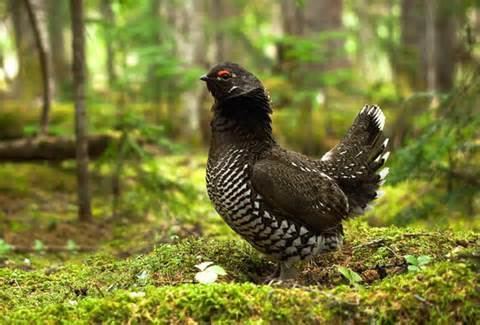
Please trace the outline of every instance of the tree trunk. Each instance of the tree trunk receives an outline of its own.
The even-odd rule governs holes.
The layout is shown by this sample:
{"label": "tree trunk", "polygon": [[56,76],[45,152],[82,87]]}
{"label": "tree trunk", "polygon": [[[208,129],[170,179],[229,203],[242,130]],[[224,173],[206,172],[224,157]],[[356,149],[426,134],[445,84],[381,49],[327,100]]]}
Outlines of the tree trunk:
{"label": "tree trunk", "polygon": [[[312,0],[307,2],[305,9],[305,33],[308,34],[329,33],[340,32],[343,30],[342,16],[343,10],[343,0]],[[339,36],[328,37],[323,43],[320,54],[322,58],[319,62],[306,65],[309,71],[314,71],[314,75],[325,75],[334,71],[349,66],[343,49],[344,43],[344,39]],[[326,137],[333,137],[333,131],[332,110],[331,103],[335,103],[335,100],[331,99],[331,88],[324,86],[322,91],[325,99],[323,104],[324,128]],[[313,82],[314,88],[319,88],[320,81],[317,77]],[[322,148],[315,148],[317,151]]]}
{"label": "tree trunk", "polygon": [[[295,1],[289,0],[281,0],[281,24],[284,35],[297,36],[303,35],[304,21],[304,13],[301,7]],[[281,42],[277,45],[278,59],[278,65],[277,70],[286,74],[291,79],[295,79],[295,71],[298,66],[298,62],[287,56],[289,49],[288,45]]]}
{"label": "tree trunk", "polygon": [[433,92],[437,89],[437,82],[436,59],[435,52],[440,49],[436,48],[438,35],[437,35],[435,26],[436,14],[436,4],[432,1],[425,1],[426,12],[425,19],[425,51],[426,73],[425,77],[426,89]]}
{"label": "tree trunk", "polygon": [[[400,47],[391,51],[391,62],[393,67],[397,92],[404,97],[409,97],[412,93],[425,91],[436,92],[448,92],[453,88],[455,71],[458,58],[455,57],[455,52],[458,48],[459,43],[456,37],[459,15],[455,8],[458,4],[446,1],[410,0],[401,0],[401,6],[400,29],[401,27]],[[427,108],[431,105],[431,96],[425,97],[412,98],[403,105],[404,109],[397,118],[398,122],[393,127],[392,146],[401,147],[411,131],[414,119]]]}
{"label": "tree trunk", "polygon": [[455,74],[455,70],[457,62],[456,52],[459,48],[460,45],[457,36],[458,23],[460,18],[459,15],[455,14],[454,6],[458,6],[458,4],[447,1],[439,1],[435,7],[434,26],[436,38],[435,39],[434,59],[436,74],[436,81],[435,85],[437,90],[441,92],[446,92],[451,91],[454,85]]}
{"label": "tree trunk", "polygon": [[456,38],[457,18],[454,7],[459,5],[452,2],[419,0],[401,0],[401,51],[399,57],[394,62],[396,73],[400,78],[401,92],[407,95],[413,91],[422,91],[426,90],[447,92],[453,87],[454,75],[456,63],[455,51],[459,45]]}
{"label": "tree trunk", "polygon": [[92,219],[89,184],[88,162],[89,164],[87,133],[87,123],[85,101],[85,49],[84,20],[84,13],[83,0],[70,0],[70,4],[72,24],[73,75],[74,83],[75,115],[76,152],[77,164],[78,202],[78,217],[80,221],[91,221]]}
{"label": "tree trunk", "polygon": [[46,48],[46,44],[44,43],[45,37],[42,37],[41,32],[39,26],[38,20],[35,14],[34,9],[30,0],[23,0],[26,7],[29,19],[32,29],[35,41],[39,59],[41,69],[43,85],[43,102],[41,115],[40,122],[40,134],[44,135],[47,133],[49,116],[51,99],[51,89],[50,82],[51,76],[50,63],[48,55]]}
{"label": "tree trunk", "polygon": [[[204,13],[206,4],[204,0],[187,0],[182,2],[182,5],[178,8],[176,21],[177,45],[178,54],[182,57],[190,68],[207,67],[205,56],[207,51],[206,46],[206,42],[203,31],[204,29],[204,21],[202,13]],[[200,111],[202,107],[201,99],[202,93],[206,89],[199,81],[195,80],[194,87],[182,96],[182,104],[184,108],[182,113],[183,117],[186,121],[186,127],[187,135],[194,141],[199,141],[198,134],[200,122]]]}
{"label": "tree trunk", "polygon": [[115,69],[115,57],[114,40],[112,36],[112,32],[115,25],[115,16],[111,6],[112,6],[112,0],[102,0],[101,5],[101,10],[103,17],[104,21],[104,25],[106,48],[106,62],[108,81],[109,86],[112,87],[116,84],[117,75]]}
{"label": "tree trunk", "polygon": [[[288,52],[288,45],[280,44],[279,51],[281,69],[287,73],[293,83],[313,94],[298,104],[302,108],[299,117],[299,123],[302,127],[301,139],[303,151],[308,154],[313,154],[321,150],[320,144],[316,139],[317,135],[314,129],[313,109],[314,104],[313,93],[322,91],[326,98],[328,93],[318,77],[327,72],[346,66],[346,61],[342,55],[343,41],[344,40],[334,37],[323,41],[320,54],[315,53],[315,62],[303,62],[295,58],[289,58],[284,55]],[[305,1],[302,5],[294,0],[282,0],[281,4],[283,33],[291,36],[316,38],[319,33],[341,31],[343,27],[342,20],[343,0],[313,0]],[[331,128],[329,115],[324,113],[326,122],[323,127],[328,132]]]}
{"label": "tree trunk", "polygon": [[[324,32],[337,32],[342,31],[343,27],[342,19],[343,5],[343,0],[309,0],[311,1],[306,1],[304,11],[304,32],[306,36]],[[322,47],[322,60],[317,63],[311,64],[309,68],[314,68],[320,72],[325,72],[344,67],[346,66],[347,62],[342,52],[344,42],[342,38],[338,37],[327,38]]]}
{"label": "tree trunk", "polygon": [[215,31],[214,35],[215,39],[215,59],[216,63],[227,61],[231,61],[236,62],[242,59],[239,54],[238,42],[235,42],[232,38],[232,33],[229,33],[230,25],[233,19],[239,14],[235,7],[235,2],[230,0],[212,0],[213,16],[211,20],[215,26]]}
{"label": "tree trunk", "polygon": [[[153,109],[155,113],[155,123],[161,123],[163,118],[161,103],[164,96],[164,92],[168,94],[168,90],[162,89],[162,81],[159,75],[159,66],[158,62],[153,61],[150,65],[148,72],[147,79],[147,83],[145,86],[148,90],[150,100],[152,103]],[[150,0],[149,11],[150,15],[151,15],[150,19],[153,21],[158,21],[162,5],[162,0]],[[160,44],[162,41],[162,37],[160,27],[158,24],[155,24],[149,32],[149,36],[151,44]],[[167,112],[168,114],[168,107]]]}
{"label": "tree trunk", "polygon": [[401,25],[400,54],[398,58],[396,75],[400,76],[399,84],[400,90],[404,93],[410,92],[415,89],[418,90],[426,90],[425,78],[426,74],[426,60],[425,56],[426,50],[426,37],[425,33],[427,29],[425,17],[426,17],[427,11],[424,0],[402,0],[401,7]]}
{"label": "tree trunk", "polygon": [[14,96],[27,102],[32,101],[37,95],[40,90],[41,80],[39,62],[37,58],[31,54],[35,52],[35,42],[24,3],[20,0],[9,0],[9,10],[11,14],[13,28],[14,30],[16,53],[18,64],[18,72],[14,80],[12,91],[13,91]]}
{"label": "tree trunk", "polygon": [[67,98],[71,98],[71,89],[72,83],[71,68],[71,64],[66,52],[65,37],[65,30],[69,13],[68,10],[68,1],[47,0],[48,18],[48,29],[50,49],[50,54],[52,66],[52,72],[54,83],[54,97],[61,96],[66,96]]}

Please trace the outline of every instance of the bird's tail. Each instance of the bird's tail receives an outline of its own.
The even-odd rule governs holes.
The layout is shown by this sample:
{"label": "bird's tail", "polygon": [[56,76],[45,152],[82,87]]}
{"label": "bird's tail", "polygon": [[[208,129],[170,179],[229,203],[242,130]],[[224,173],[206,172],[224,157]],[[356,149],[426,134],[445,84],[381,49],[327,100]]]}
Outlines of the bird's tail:
{"label": "bird's tail", "polygon": [[378,189],[383,183],[388,173],[388,168],[381,169],[390,155],[386,150],[388,141],[383,132],[385,117],[381,109],[375,105],[365,105],[357,116],[344,139],[336,146],[331,150],[325,154],[319,162],[322,171],[336,180],[347,197],[349,202],[349,208],[350,214],[360,214],[367,210],[371,201],[381,196],[382,192]]}

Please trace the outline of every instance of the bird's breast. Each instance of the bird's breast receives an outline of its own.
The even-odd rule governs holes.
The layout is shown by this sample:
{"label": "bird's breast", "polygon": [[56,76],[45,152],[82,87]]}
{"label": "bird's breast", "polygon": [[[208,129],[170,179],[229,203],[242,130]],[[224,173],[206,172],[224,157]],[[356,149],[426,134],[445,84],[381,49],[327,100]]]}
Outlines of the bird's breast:
{"label": "bird's breast", "polygon": [[208,194],[216,209],[220,214],[224,218],[229,222],[251,214],[253,205],[252,198],[252,189],[249,177],[249,167],[248,158],[244,149],[231,149],[216,159],[209,158],[206,177]]}

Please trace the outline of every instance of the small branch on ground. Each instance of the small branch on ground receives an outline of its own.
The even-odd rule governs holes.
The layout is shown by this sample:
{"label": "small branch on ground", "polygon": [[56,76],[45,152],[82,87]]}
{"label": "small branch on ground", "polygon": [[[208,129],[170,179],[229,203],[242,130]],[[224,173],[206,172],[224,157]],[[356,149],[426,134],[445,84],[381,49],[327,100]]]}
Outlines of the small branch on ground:
{"label": "small branch on ground", "polygon": [[47,253],[51,253],[74,252],[91,252],[96,250],[96,248],[94,247],[82,246],[78,246],[74,249],[71,249],[64,246],[47,246],[45,247],[41,250],[36,249],[32,247],[18,246],[12,246],[11,251],[11,252],[16,253],[39,253],[43,252]]}
{"label": "small branch on ground", "polygon": [[372,241],[365,243],[357,245],[353,247],[354,250],[365,247],[378,246],[385,244],[386,240],[387,239],[381,238],[380,239],[376,239]]}

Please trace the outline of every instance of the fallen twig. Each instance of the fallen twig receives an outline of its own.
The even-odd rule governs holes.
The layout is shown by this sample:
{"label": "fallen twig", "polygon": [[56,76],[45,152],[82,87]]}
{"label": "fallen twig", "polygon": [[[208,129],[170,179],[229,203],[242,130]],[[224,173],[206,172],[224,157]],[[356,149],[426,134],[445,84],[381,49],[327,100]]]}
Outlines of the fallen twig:
{"label": "fallen twig", "polygon": [[399,258],[403,258],[403,257],[397,254],[391,247],[387,246],[384,247],[391,252],[394,256]]}
{"label": "fallen twig", "polygon": [[435,304],[433,304],[424,298],[420,296],[417,294],[415,294],[414,297],[418,300],[428,305],[432,306]]}
{"label": "fallen twig", "polygon": [[40,250],[31,247],[19,246],[12,246],[10,251],[14,253],[38,253],[42,252],[47,253],[70,252],[89,252],[94,251],[97,249],[94,247],[82,246],[78,246],[74,249],[68,248],[64,246],[46,246]]}
{"label": "fallen twig", "polygon": [[359,248],[374,246],[379,246],[380,244],[384,244],[386,241],[386,239],[382,238],[378,239],[376,239],[372,241],[365,243],[354,246],[353,249],[355,250]]}
{"label": "fallen twig", "polygon": [[103,292],[99,286],[98,283],[95,282],[94,285],[97,290],[101,296],[101,297],[105,297],[104,293]]}
{"label": "fallen twig", "polygon": [[402,232],[401,237],[413,237],[430,236],[436,236],[439,234],[433,233],[403,233]]}

